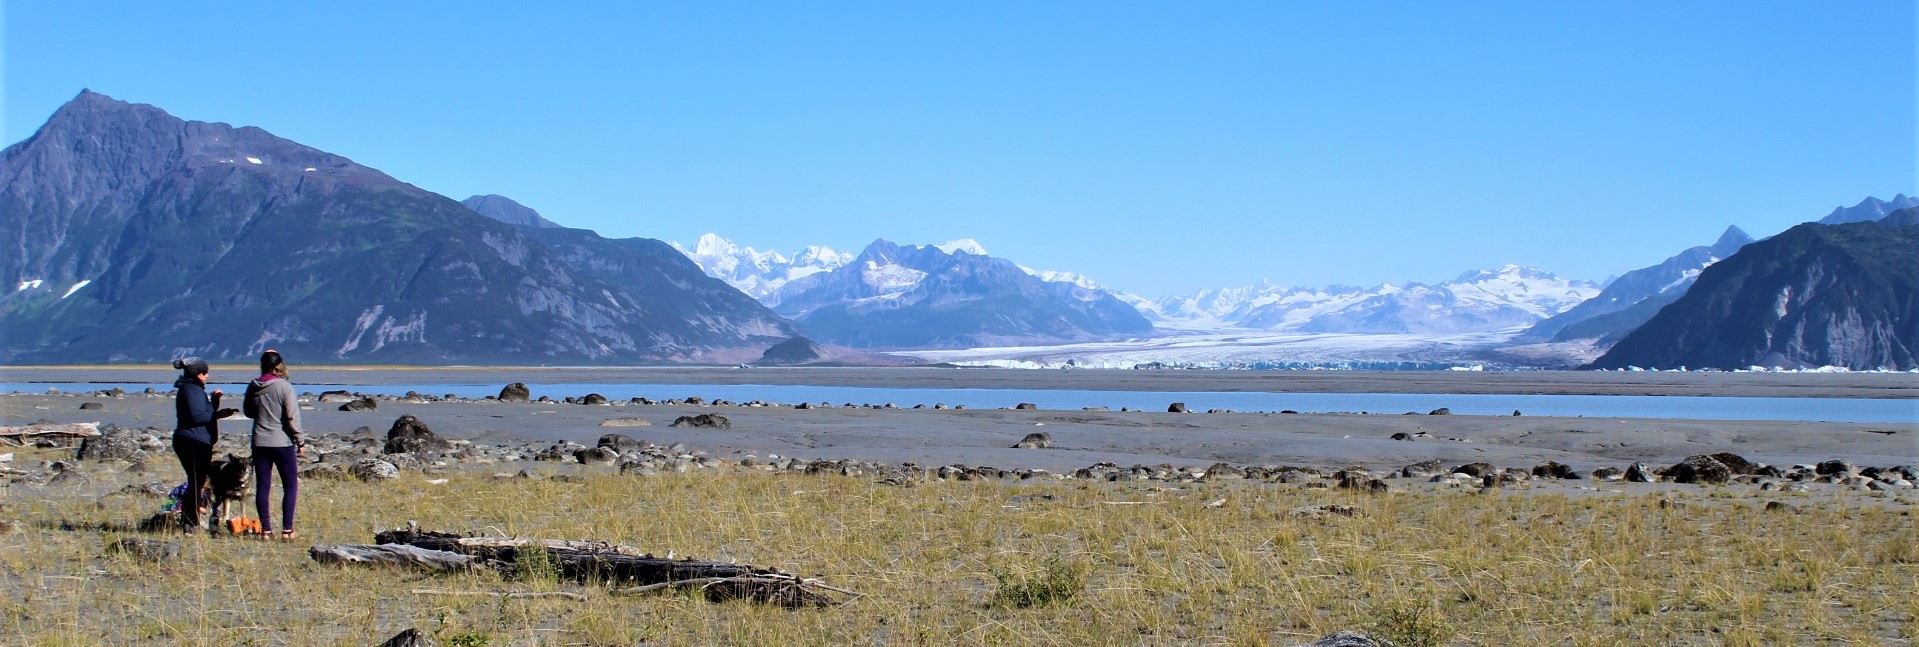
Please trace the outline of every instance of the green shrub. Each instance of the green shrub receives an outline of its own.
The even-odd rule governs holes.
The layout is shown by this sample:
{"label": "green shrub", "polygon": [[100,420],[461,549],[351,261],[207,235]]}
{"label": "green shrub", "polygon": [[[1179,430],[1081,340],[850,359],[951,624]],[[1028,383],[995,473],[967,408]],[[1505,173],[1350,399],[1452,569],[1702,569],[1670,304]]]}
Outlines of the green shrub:
{"label": "green shrub", "polygon": [[1021,608],[1068,603],[1084,590],[1089,568],[1083,564],[1069,561],[1055,555],[1038,567],[1018,569],[995,566],[988,567],[998,583],[992,602],[994,606]]}

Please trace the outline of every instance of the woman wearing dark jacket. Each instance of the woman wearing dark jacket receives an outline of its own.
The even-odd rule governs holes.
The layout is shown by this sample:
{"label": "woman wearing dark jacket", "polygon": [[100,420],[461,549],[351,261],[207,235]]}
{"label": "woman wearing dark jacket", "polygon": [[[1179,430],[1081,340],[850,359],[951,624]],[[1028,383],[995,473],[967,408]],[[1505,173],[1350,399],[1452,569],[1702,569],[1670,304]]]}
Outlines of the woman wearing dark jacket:
{"label": "woman wearing dark jacket", "polygon": [[182,371],[182,375],[176,382],[176,427],[172,439],[173,449],[186,475],[187,489],[180,507],[182,527],[185,532],[191,533],[201,529],[202,492],[208,481],[213,448],[218,439],[217,420],[236,411],[232,409],[217,409],[223,394],[218,388],[208,393],[205,387],[209,371],[207,363],[196,356],[173,361],[173,367]]}
{"label": "woman wearing dark jacket", "polygon": [[295,539],[294,521],[298,492],[298,460],[305,444],[301,437],[299,407],[282,357],[277,351],[267,350],[260,357],[261,375],[249,384],[243,403],[245,414],[252,419],[252,463],[256,476],[256,508],[260,518],[262,539],[273,538],[270,511],[271,475],[277,469],[283,487],[281,539]]}

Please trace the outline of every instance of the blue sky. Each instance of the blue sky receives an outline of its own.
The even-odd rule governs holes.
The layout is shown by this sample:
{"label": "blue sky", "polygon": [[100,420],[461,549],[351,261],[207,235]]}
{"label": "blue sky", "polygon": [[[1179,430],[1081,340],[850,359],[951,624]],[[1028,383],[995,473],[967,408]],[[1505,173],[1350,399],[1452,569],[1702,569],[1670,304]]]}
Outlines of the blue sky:
{"label": "blue sky", "polygon": [[1147,297],[1266,279],[1300,286],[1446,280],[1465,270],[1519,262],[1575,278],[1600,279],[1712,240],[1730,223],[1765,236],[1866,197],[1919,192],[1915,127],[1915,13],[1912,1],[1788,2],[1452,3],[655,3],[71,3],[12,1],[4,7],[4,141],[20,141],[83,87],[194,119],[252,125],[359,161],[456,200],[477,193],[507,194],[565,225],[689,243],[704,231],[788,253],[810,243],[855,250],[878,237],[911,244],[975,237],[992,253],[1043,269],[1073,270]]}

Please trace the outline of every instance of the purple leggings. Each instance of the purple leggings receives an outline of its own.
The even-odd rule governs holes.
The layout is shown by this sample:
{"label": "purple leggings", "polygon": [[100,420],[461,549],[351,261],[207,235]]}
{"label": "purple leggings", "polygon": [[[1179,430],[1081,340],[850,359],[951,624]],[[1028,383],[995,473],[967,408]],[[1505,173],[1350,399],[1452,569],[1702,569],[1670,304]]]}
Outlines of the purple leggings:
{"label": "purple leggings", "polygon": [[261,447],[255,446],[251,461],[256,473],[256,507],[263,532],[273,530],[270,514],[271,474],[277,467],[284,490],[282,500],[282,528],[293,530],[298,492],[298,478],[297,451],[295,447]]}

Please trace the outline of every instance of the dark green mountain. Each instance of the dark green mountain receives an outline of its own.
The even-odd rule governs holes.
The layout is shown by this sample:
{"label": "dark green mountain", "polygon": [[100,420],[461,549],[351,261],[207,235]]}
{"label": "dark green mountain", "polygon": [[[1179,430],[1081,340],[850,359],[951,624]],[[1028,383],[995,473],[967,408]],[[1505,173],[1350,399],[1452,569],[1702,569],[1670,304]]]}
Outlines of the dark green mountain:
{"label": "dark green mountain", "polygon": [[156,108],[82,91],[31,137],[0,152],[0,229],[14,242],[0,258],[0,279],[14,289],[0,299],[0,362],[156,362],[187,354],[239,359],[273,346],[296,362],[493,363],[521,364],[728,360],[753,356],[794,331],[774,314],[680,259],[648,268],[637,258],[617,276],[592,274],[517,228],[478,215],[457,202],[398,181],[381,172],[253,128],[180,120]]}
{"label": "dark green mountain", "polygon": [[1705,269],[1688,291],[1610,349],[1590,368],[1704,368],[1741,369],[1753,366],[1809,367],[1840,366],[1855,369],[1909,370],[1919,366],[1914,354],[1919,351],[1919,211],[1905,208],[1879,221],[1837,225],[1805,223],[1764,241],[1749,244],[1734,255]]}

